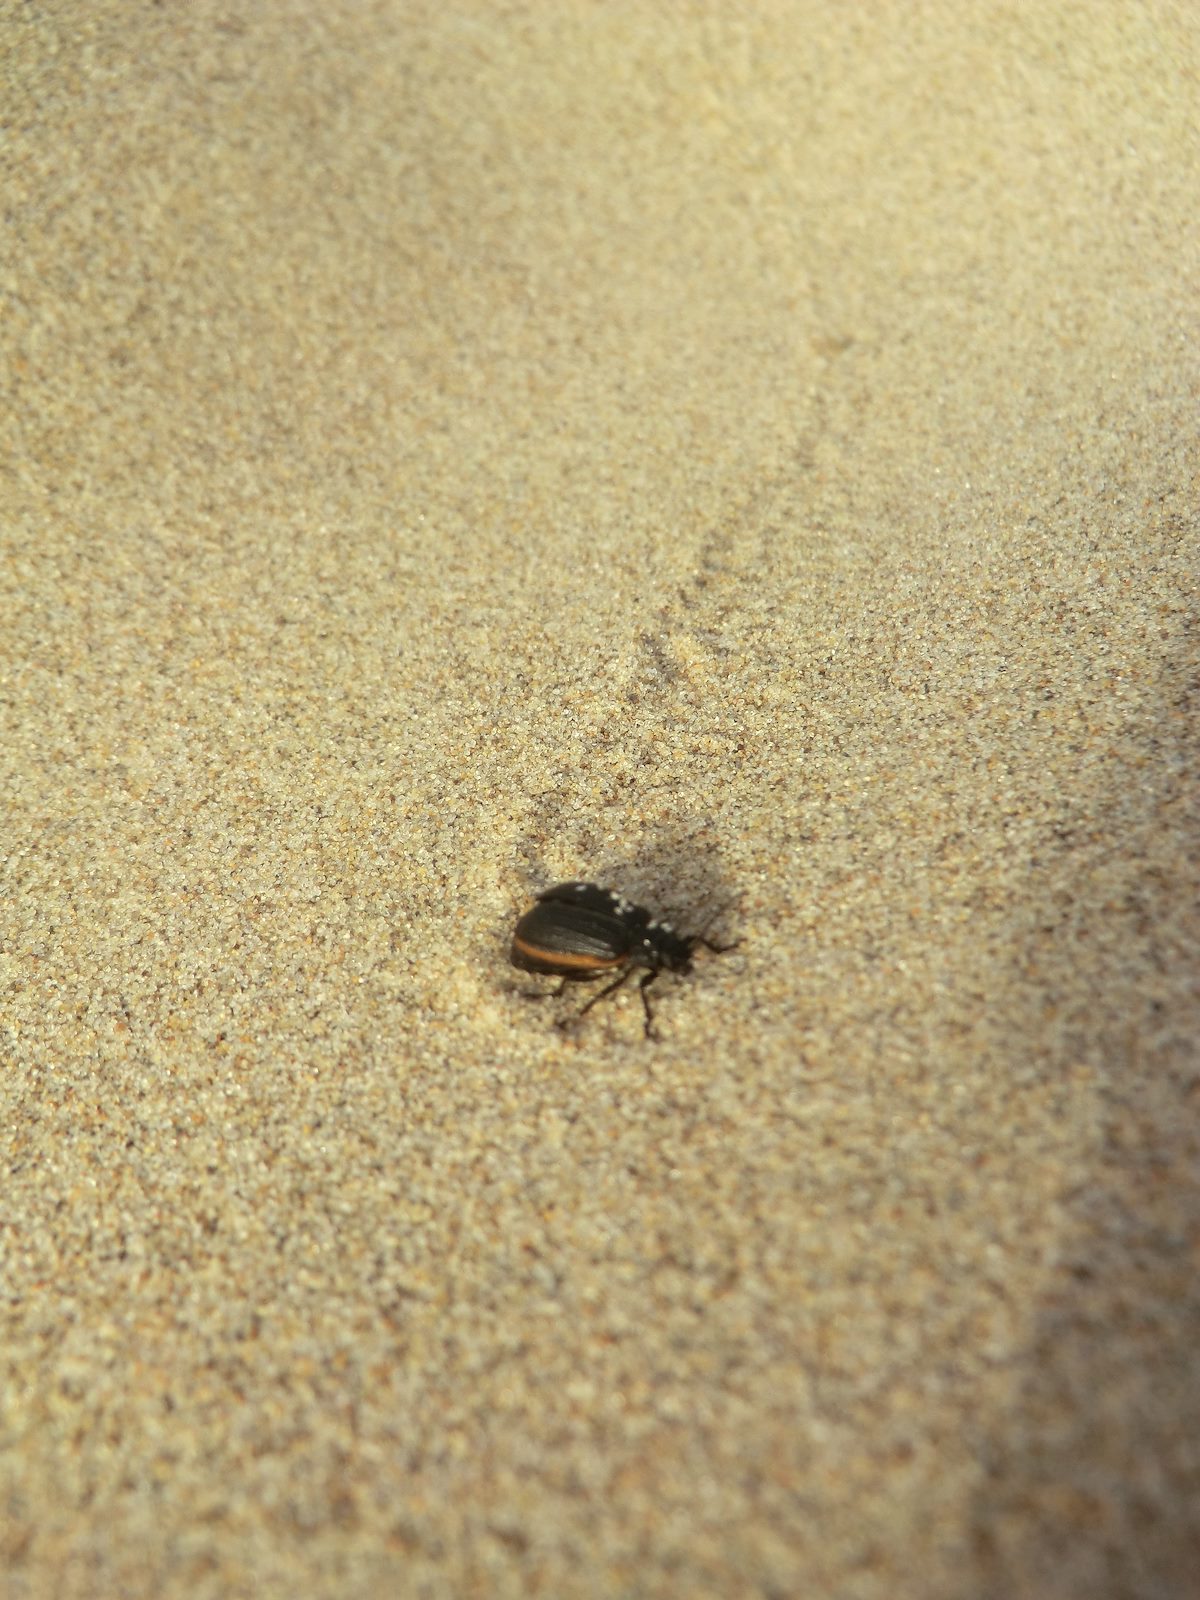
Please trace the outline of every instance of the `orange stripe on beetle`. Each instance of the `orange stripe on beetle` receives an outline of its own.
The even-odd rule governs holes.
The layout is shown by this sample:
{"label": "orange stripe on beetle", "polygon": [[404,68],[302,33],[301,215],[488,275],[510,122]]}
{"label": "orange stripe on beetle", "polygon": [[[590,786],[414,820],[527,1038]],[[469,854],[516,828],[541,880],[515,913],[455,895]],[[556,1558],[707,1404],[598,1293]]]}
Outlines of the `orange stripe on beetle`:
{"label": "orange stripe on beetle", "polygon": [[587,980],[627,964],[627,957],[621,956],[604,959],[591,954],[551,950],[529,940],[518,932],[513,935],[511,954],[512,964],[525,970],[565,976],[568,971],[577,979]]}

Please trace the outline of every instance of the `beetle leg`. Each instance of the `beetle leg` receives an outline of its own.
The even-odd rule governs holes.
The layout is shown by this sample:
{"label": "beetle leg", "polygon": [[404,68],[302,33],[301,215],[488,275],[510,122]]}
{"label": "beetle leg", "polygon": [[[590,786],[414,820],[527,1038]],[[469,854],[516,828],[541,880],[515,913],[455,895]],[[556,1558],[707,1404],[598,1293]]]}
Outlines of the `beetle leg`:
{"label": "beetle leg", "polygon": [[634,970],[632,966],[626,966],[615,980],[589,999],[579,1012],[573,1017],[560,1022],[559,1026],[565,1030],[579,1023],[583,1018],[600,1000],[613,993],[623,985],[631,975]]}
{"label": "beetle leg", "polygon": [[652,1039],[657,1038],[653,1022],[653,1014],[651,1009],[647,992],[648,987],[659,975],[659,968],[650,968],[640,981],[639,989],[645,1013],[645,1037]]}

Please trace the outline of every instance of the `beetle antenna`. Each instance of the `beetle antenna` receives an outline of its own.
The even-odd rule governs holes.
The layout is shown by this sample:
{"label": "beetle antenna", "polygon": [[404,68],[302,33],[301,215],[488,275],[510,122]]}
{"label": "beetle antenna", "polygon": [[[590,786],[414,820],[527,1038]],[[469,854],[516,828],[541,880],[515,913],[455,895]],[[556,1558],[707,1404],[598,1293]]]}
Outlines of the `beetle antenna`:
{"label": "beetle antenna", "polygon": [[736,940],[728,944],[717,944],[709,939],[708,934],[713,925],[734,905],[741,899],[742,895],[736,895],[719,906],[709,917],[700,933],[695,936],[694,942],[708,949],[714,953],[724,953],[738,947],[742,941]]}

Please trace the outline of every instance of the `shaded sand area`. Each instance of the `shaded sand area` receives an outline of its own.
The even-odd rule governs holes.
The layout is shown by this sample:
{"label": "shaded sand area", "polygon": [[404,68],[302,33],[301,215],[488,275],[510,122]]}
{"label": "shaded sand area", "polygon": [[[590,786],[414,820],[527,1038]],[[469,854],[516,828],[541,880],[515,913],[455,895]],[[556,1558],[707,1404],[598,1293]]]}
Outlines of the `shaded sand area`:
{"label": "shaded sand area", "polygon": [[[792,5],[54,4],[2,6],[2,972],[0,976],[0,1597],[843,1597],[859,1600],[1180,1600],[1200,1593],[1200,1057],[1196,594],[1200,560],[1200,21],[1192,5]],[[734,896],[717,927],[741,946],[658,986],[659,1042],[644,1040],[636,991],[564,1034],[504,959],[512,921],[537,887],[578,873],[616,884],[692,929]]]}

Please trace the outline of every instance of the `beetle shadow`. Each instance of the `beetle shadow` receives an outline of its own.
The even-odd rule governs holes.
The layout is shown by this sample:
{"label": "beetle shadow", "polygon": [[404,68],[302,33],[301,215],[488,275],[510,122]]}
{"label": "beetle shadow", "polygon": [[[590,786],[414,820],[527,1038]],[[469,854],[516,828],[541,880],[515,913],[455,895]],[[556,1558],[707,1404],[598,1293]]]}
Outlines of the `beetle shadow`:
{"label": "beetle shadow", "polygon": [[[625,897],[650,910],[655,917],[668,920],[679,933],[689,935],[717,927],[740,898],[740,892],[725,867],[713,820],[677,816],[669,827],[650,829],[619,853],[613,851],[609,827],[598,822],[592,829],[573,818],[560,829],[542,827],[537,840],[525,838],[518,847],[519,871],[531,901],[552,884],[577,879],[620,891]],[[554,864],[548,863],[544,853],[545,841],[555,840]],[[562,840],[579,840],[572,855],[562,850]]]}

